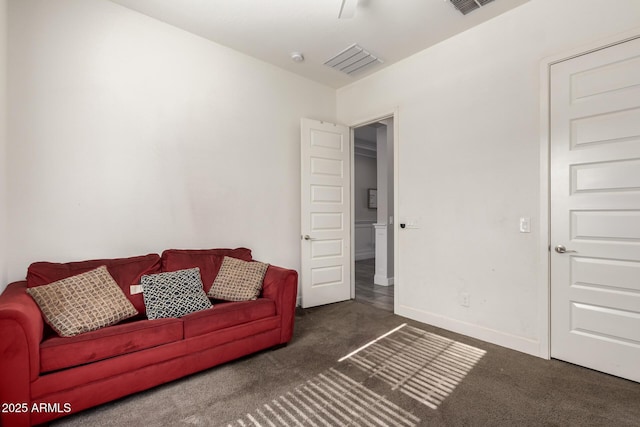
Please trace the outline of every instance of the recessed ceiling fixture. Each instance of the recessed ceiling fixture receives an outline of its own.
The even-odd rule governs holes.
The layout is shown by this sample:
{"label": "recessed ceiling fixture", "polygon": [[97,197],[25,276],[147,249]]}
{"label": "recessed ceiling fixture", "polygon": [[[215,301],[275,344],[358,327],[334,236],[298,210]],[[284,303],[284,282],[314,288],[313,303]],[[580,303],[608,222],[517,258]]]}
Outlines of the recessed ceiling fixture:
{"label": "recessed ceiling fixture", "polygon": [[450,1],[458,11],[459,10],[463,15],[465,15],[493,1],[494,0],[450,0]]}
{"label": "recessed ceiling fixture", "polygon": [[304,55],[300,52],[292,52],[290,56],[293,61],[296,62],[303,62],[304,60]]}
{"label": "recessed ceiling fixture", "polygon": [[373,66],[383,63],[383,61],[362,48],[358,44],[354,44],[326,61],[325,65],[350,75],[354,73],[363,71]]}

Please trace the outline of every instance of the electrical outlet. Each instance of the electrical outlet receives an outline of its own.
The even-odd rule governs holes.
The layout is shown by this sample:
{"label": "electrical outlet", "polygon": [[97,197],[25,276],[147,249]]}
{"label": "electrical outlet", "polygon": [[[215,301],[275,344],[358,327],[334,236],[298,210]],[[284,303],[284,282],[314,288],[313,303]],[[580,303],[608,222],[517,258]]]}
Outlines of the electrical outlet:
{"label": "electrical outlet", "polygon": [[460,294],[460,304],[465,307],[469,307],[470,305],[470,297],[469,293],[463,292],[461,293]]}

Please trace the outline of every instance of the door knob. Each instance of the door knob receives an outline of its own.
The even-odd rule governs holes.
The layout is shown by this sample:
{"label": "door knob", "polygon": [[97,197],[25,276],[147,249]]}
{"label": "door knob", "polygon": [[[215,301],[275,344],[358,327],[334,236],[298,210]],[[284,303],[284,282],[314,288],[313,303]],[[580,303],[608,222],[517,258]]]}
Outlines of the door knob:
{"label": "door knob", "polygon": [[311,240],[316,240],[316,239],[309,236],[309,235],[305,235],[304,234],[303,239],[308,241]]}
{"label": "door knob", "polygon": [[569,253],[577,253],[577,251],[573,250],[567,250],[564,246],[560,244],[555,247],[555,251],[560,254]]}

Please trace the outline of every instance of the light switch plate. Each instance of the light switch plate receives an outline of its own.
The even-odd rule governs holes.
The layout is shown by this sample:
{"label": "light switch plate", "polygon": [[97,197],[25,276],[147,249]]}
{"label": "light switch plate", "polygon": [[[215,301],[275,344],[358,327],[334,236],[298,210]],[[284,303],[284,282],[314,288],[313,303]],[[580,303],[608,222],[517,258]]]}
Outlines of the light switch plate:
{"label": "light switch plate", "polygon": [[143,290],[142,285],[131,285],[130,288],[130,294],[133,295],[143,293]]}
{"label": "light switch plate", "polygon": [[521,233],[530,233],[531,231],[531,218],[529,217],[521,217],[519,223],[519,229]]}
{"label": "light switch plate", "polygon": [[420,219],[417,217],[407,217],[406,220],[406,228],[412,229],[416,229],[420,228]]}

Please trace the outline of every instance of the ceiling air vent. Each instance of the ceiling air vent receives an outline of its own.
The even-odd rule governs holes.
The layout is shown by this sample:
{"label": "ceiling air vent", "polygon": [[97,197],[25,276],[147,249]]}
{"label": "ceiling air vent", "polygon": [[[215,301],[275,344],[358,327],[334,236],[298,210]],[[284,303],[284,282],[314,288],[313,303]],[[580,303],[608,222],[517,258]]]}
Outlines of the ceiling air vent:
{"label": "ceiling air vent", "polygon": [[493,1],[494,0],[450,0],[450,1],[458,11],[459,10],[463,15],[465,15]]}
{"label": "ceiling air vent", "polygon": [[325,65],[350,75],[368,69],[374,66],[384,62],[356,44],[353,45],[344,50],[326,61]]}

